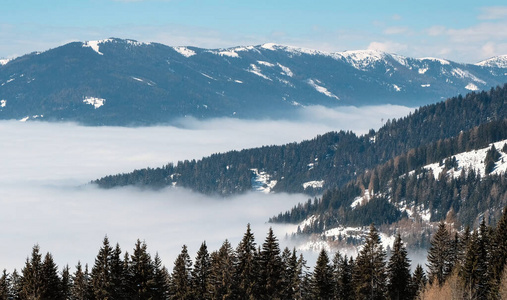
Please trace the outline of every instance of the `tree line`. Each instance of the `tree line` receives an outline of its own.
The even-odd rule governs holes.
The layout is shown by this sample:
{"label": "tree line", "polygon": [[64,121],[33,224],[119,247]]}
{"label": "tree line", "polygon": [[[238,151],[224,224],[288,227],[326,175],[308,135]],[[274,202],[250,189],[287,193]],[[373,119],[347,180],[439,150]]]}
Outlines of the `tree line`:
{"label": "tree line", "polygon": [[331,256],[325,249],[321,250],[313,270],[309,269],[303,255],[287,248],[282,251],[271,227],[262,245],[258,246],[249,225],[236,249],[226,239],[219,249],[210,253],[205,242],[202,243],[193,262],[185,245],[175,260],[171,273],[162,264],[158,253],[152,258],[145,243],[138,240],[132,254],[122,252],[118,244],[113,248],[106,235],[91,268],[78,262],[73,273],[67,265],[59,272],[51,254],[42,255],[38,245],[34,246],[20,273],[15,270],[10,274],[5,270],[0,278],[0,299],[213,299],[427,299],[506,299],[507,295],[507,206],[496,226],[487,226],[484,219],[476,230],[466,229],[460,232],[450,230],[444,222],[440,222],[428,251],[426,268],[418,264],[411,272],[411,262],[401,235],[397,233],[389,258],[376,228],[372,223],[356,258],[349,257],[337,251]]}
{"label": "tree line", "polygon": [[[495,121],[502,121],[507,118],[507,85],[486,91],[454,97],[442,102],[421,107],[408,116],[399,119],[388,120],[384,126],[377,131],[373,130],[364,135],[359,136],[350,131],[331,132],[318,136],[311,140],[278,146],[265,146],[257,148],[211,155],[200,160],[188,160],[168,164],[162,167],[141,169],[128,173],[106,176],[93,182],[104,188],[129,185],[135,185],[159,188],[174,184],[207,194],[228,195],[247,191],[252,188],[253,168],[267,172],[277,183],[273,190],[280,192],[302,192],[312,195],[320,194],[328,189],[342,186],[366,170],[385,163],[397,156],[428,144],[458,136],[480,125]],[[304,188],[303,183],[314,180],[324,180],[324,186],[320,188]],[[487,138],[480,135],[474,135],[479,142]],[[417,155],[415,159],[424,159]]]}

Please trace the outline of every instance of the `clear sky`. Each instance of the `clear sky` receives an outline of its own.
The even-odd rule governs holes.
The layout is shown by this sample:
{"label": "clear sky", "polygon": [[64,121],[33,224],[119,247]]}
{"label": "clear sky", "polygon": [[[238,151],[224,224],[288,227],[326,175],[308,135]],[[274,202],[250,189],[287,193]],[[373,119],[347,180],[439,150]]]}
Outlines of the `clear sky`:
{"label": "clear sky", "polygon": [[481,1],[457,0],[364,0],[360,1],[322,0],[100,0],[0,0],[0,58],[10,58],[35,51],[43,51],[73,41],[99,40],[111,37],[126,38],[147,42],[157,42],[173,46],[194,46],[206,48],[223,48],[241,45],[255,45],[271,42],[332,52],[348,50],[375,49],[412,57],[436,57],[449,59],[459,62],[474,63],[493,56],[507,54],[507,6],[504,0],[487,0]]}

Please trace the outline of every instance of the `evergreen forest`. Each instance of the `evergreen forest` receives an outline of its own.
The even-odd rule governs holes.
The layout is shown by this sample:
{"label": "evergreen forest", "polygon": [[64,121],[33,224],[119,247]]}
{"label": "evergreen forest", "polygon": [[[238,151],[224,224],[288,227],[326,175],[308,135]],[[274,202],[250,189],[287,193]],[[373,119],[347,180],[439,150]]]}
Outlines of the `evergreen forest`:
{"label": "evergreen forest", "polygon": [[145,242],[137,241],[131,253],[123,252],[118,244],[112,247],[106,235],[92,266],[78,262],[72,272],[69,265],[59,269],[50,253],[42,254],[38,245],[34,246],[21,271],[14,270],[10,273],[4,270],[0,278],[0,299],[235,299],[507,299],[507,206],[502,215],[495,226],[487,225],[484,218],[476,229],[472,230],[468,227],[462,231],[454,231],[446,222],[441,221],[431,241],[427,256],[427,264],[412,267],[406,247],[401,237],[397,234],[389,254],[383,247],[376,227],[371,223],[368,235],[364,239],[356,257],[349,257],[338,252],[330,253],[321,249],[315,265],[310,269],[303,256],[294,249],[281,249],[277,238],[271,228],[261,245],[257,245],[250,225],[235,249],[227,239],[218,250],[209,251],[205,242],[202,243],[193,260],[184,244],[170,271],[162,265],[160,255],[150,256]]}

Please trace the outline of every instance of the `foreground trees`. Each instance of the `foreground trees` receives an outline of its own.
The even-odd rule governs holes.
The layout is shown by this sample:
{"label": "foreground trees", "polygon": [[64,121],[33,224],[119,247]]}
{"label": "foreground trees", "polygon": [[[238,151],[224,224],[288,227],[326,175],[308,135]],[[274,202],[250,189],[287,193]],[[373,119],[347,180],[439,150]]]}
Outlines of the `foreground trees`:
{"label": "foreground trees", "polygon": [[4,270],[0,277],[0,299],[213,299],[443,299],[505,299],[507,295],[507,238],[507,207],[502,218],[494,228],[482,222],[480,227],[472,232],[466,230],[459,234],[451,234],[444,223],[440,223],[428,253],[428,280],[422,266],[418,264],[413,274],[401,236],[397,235],[388,259],[376,228],[372,224],[358,255],[355,260],[337,252],[331,260],[327,250],[321,250],[312,273],[308,271],[304,257],[286,248],[282,251],[271,228],[260,248],[256,248],[254,236],[249,226],[236,249],[226,240],[218,250],[209,253],[205,242],[201,244],[193,264],[185,244],[175,260],[171,275],[163,265],[157,253],[152,259],[144,242],[137,240],[131,255],[122,252],[118,244],[114,249],[105,236],[90,273],[87,266],[78,261],[73,274],[66,265],[60,273],[50,253],[41,255],[39,245],[35,245],[20,274],[15,270],[10,274]]}

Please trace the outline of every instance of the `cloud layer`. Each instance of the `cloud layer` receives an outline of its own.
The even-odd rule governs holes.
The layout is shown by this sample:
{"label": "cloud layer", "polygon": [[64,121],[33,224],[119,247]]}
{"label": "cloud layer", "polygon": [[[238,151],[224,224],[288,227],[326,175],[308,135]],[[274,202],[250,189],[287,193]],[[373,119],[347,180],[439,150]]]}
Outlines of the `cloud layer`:
{"label": "cloud layer", "polygon": [[[265,223],[269,217],[308,199],[303,195],[268,195],[253,193],[225,199],[209,197],[181,189],[166,189],[159,191],[144,191],[133,188],[102,190],[85,184],[91,180],[107,175],[149,166],[154,167],[184,159],[197,159],[213,153],[264,145],[280,144],[308,139],[332,130],[344,129],[364,133],[370,128],[378,128],[385,119],[404,116],[412,109],[402,107],[387,106],[362,108],[346,107],[334,110],[317,107],[308,108],[294,121],[249,121],[230,119],[200,121],[189,119],[183,120],[175,126],[134,128],[108,127],[85,127],[72,124],[55,124],[35,122],[0,121],[0,144],[2,164],[0,175],[0,242],[0,268],[21,269],[34,244],[38,243],[43,252],[50,251],[60,266],[68,264],[72,267],[79,261],[92,265],[103,238],[107,234],[112,242],[118,242],[124,251],[130,252],[138,238],[146,241],[150,252],[158,251],[165,264],[170,268],[182,245],[187,244],[192,257],[205,239],[211,249],[217,249],[226,238],[236,245],[245,231],[247,223],[251,223],[259,245],[264,240],[269,224]],[[285,226],[276,226],[275,231],[282,241],[285,232]]]}

